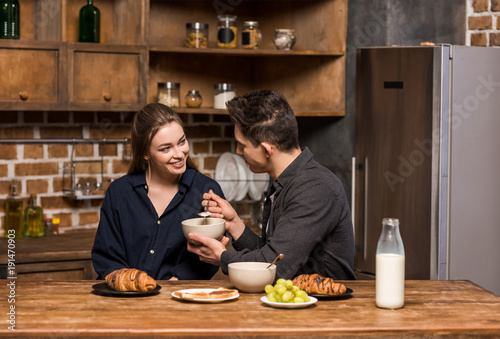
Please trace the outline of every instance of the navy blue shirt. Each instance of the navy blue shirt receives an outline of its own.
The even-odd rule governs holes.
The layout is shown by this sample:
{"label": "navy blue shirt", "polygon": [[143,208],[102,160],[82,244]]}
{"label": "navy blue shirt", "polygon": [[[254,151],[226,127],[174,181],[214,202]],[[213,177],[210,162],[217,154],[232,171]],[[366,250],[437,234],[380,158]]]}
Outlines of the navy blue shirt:
{"label": "navy blue shirt", "polygon": [[98,275],[98,279],[102,279],[111,272],[117,269],[126,267],[141,269],[157,280],[167,280],[174,276],[182,280],[210,279],[218,270],[217,266],[201,262],[197,256],[187,251],[187,241],[183,234],[181,224],[182,220],[198,217],[198,213],[204,209],[201,204],[203,194],[211,189],[218,195],[224,196],[218,182],[188,167],[186,171],[181,177],[178,191],[161,216],[157,215],[155,208],[147,195],[148,189],[144,172],[124,176],[112,182],[107,191],[100,212],[100,220],[92,251],[92,257],[94,268]]}

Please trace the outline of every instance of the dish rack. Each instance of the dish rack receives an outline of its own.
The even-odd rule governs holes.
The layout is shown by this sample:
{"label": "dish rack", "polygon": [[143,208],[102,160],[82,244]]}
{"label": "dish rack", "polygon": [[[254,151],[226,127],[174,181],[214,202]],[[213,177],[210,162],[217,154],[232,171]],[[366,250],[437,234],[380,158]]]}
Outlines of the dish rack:
{"label": "dish rack", "polygon": [[[101,139],[72,139],[71,146],[72,144],[70,159],[70,161],[64,163],[62,174],[62,184],[64,197],[68,197],[77,200],[82,200],[103,199],[105,194],[104,187],[104,154],[103,149],[106,144],[124,144],[123,159],[126,160],[128,156],[128,144],[130,139],[126,138],[120,139],[109,139],[103,138]],[[93,188],[89,180],[84,187],[79,183],[77,183],[76,174],[76,163],[100,163],[100,172]],[[75,146],[81,143],[99,143],[99,151],[100,155],[99,159],[80,159],[76,160],[74,157]]]}

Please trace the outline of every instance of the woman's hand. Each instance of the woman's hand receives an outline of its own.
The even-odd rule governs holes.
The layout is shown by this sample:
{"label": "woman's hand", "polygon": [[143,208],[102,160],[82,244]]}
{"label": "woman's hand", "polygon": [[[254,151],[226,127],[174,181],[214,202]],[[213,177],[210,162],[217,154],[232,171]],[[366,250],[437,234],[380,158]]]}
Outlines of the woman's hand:
{"label": "woman's hand", "polygon": [[212,213],[211,217],[221,218],[225,220],[226,223],[225,226],[226,231],[230,234],[233,240],[237,240],[241,235],[245,229],[245,225],[229,202],[225,200],[210,190],[209,193],[203,193],[203,199],[202,206],[208,206],[207,210]]}
{"label": "woman's hand", "polygon": [[223,236],[218,240],[211,238],[202,236],[195,233],[189,233],[188,236],[191,239],[201,243],[201,245],[194,245],[188,241],[187,250],[199,256],[200,261],[208,263],[215,265],[220,266],[220,260],[222,252],[226,251],[226,247],[229,242],[229,238],[224,236]]}

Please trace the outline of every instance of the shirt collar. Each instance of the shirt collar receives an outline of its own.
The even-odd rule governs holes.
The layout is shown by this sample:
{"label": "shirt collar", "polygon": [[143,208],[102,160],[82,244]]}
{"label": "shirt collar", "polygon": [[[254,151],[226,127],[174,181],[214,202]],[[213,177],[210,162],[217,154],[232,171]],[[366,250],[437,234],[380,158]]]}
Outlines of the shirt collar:
{"label": "shirt collar", "polygon": [[292,180],[298,171],[307,163],[313,158],[313,155],[309,149],[306,147],[302,149],[301,154],[295,158],[293,162],[275,179],[272,185],[274,187],[270,191],[271,194],[275,190],[278,192]]}
{"label": "shirt collar", "polygon": [[[192,168],[188,167],[184,173],[182,175],[179,184],[179,190],[183,192],[185,192],[192,184],[195,177],[196,170]],[[144,170],[143,172],[140,172],[132,174],[131,175],[134,187],[141,186],[146,186],[147,184]]]}

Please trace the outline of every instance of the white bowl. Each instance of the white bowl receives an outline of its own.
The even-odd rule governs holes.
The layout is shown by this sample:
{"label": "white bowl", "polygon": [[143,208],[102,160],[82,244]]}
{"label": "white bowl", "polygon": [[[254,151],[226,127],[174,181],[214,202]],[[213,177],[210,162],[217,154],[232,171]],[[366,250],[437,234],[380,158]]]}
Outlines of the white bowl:
{"label": "white bowl", "polygon": [[228,273],[230,281],[237,289],[243,292],[256,293],[263,292],[266,285],[273,283],[276,275],[276,265],[272,265],[270,268],[266,268],[271,263],[257,262],[236,262],[228,264]]}
{"label": "white bowl", "polygon": [[225,223],[224,219],[210,217],[204,218],[195,218],[189,219],[182,221],[182,230],[187,240],[196,245],[200,244],[199,242],[189,239],[188,236],[189,233],[196,233],[203,236],[210,237],[215,239],[219,239],[225,232]]}

